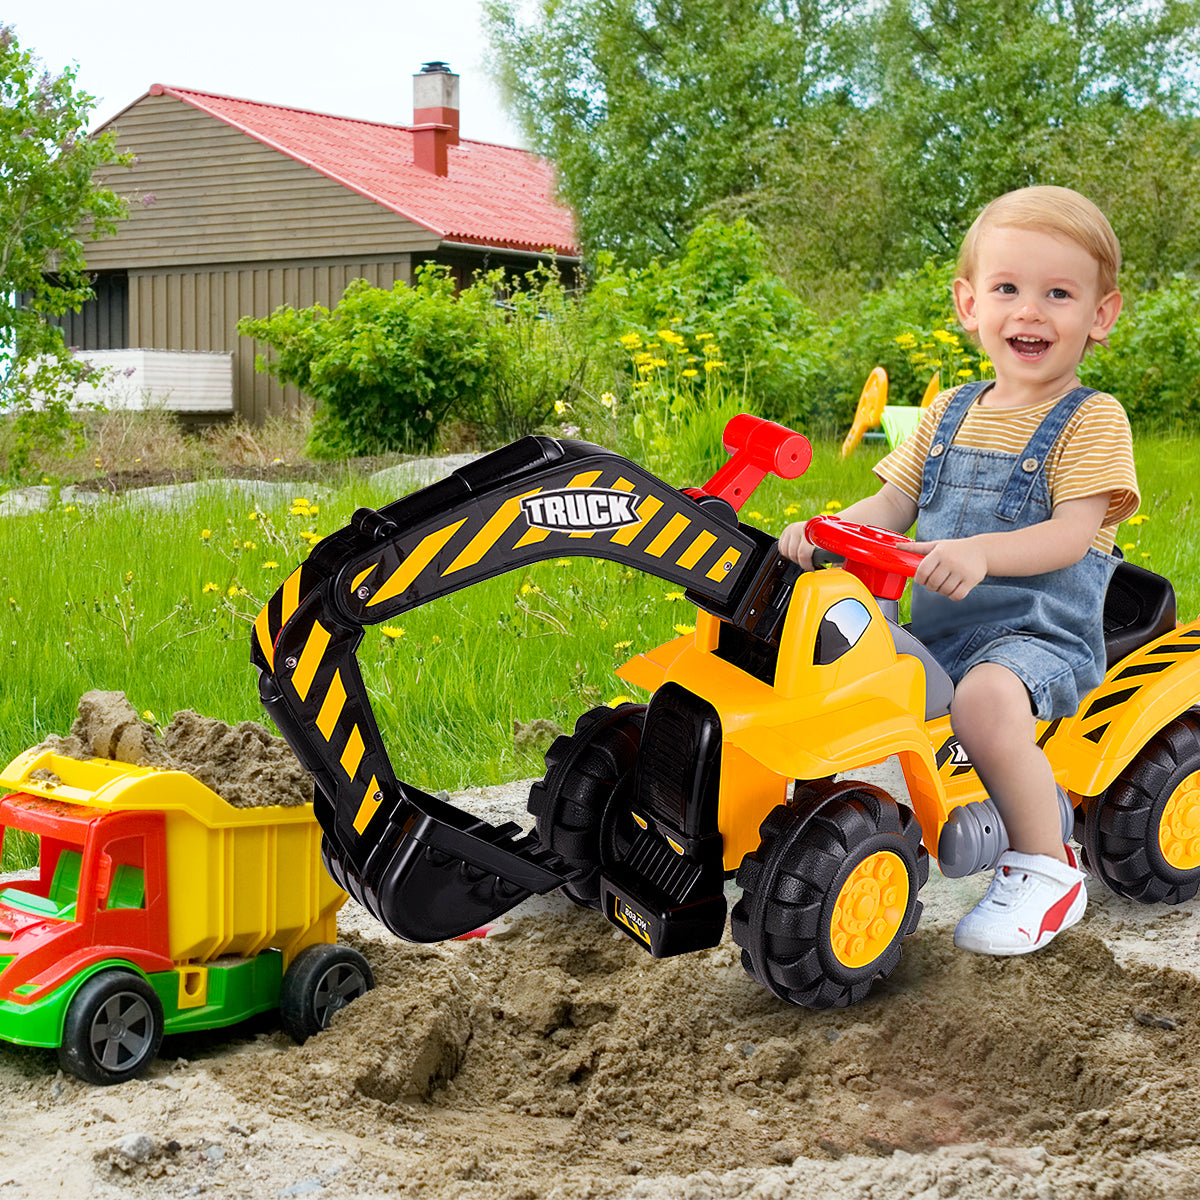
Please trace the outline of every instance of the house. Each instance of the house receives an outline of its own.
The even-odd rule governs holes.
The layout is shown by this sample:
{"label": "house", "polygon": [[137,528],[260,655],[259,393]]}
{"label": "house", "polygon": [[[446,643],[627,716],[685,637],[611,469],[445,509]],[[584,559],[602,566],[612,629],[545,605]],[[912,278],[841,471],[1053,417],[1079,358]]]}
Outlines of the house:
{"label": "house", "polygon": [[350,281],[361,277],[382,288],[413,279],[414,268],[426,260],[447,265],[464,282],[478,269],[528,270],[541,260],[572,271],[580,261],[571,212],[555,201],[551,166],[528,151],[459,137],[458,77],[441,63],[429,63],[413,78],[414,125],[397,125],[347,118],[156,84],[104,126],[117,129],[119,148],[137,155],[133,169],[108,168],[103,181],[131,198],[130,213],[115,237],[85,244],[96,298],[62,320],[67,343],[104,365],[133,364],[127,391],[151,365],[168,404],[194,411],[230,411],[252,421],[294,410],[300,396],[254,368],[256,345],[234,329],[242,315],[267,315],[279,306],[335,305]]}

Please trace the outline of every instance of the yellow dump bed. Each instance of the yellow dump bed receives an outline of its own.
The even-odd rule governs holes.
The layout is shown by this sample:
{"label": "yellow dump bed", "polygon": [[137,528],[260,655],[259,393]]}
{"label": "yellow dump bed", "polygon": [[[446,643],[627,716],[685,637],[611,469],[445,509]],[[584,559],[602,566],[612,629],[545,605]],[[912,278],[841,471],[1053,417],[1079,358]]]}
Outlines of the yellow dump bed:
{"label": "yellow dump bed", "polygon": [[129,811],[161,812],[165,815],[168,892],[169,954],[176,963],[205,962],[225,955],[250,956],[270,947],[283,951],[285,962],[311,944],[336,941],[336,913],[348,897],[324,871],[320,853],[322,832],[310,805],[235,808],[190,774],[97,759],[83,761],[45,751],[30,750],[16,758],[0,775],[0,792],[22,792],[102,812]]}

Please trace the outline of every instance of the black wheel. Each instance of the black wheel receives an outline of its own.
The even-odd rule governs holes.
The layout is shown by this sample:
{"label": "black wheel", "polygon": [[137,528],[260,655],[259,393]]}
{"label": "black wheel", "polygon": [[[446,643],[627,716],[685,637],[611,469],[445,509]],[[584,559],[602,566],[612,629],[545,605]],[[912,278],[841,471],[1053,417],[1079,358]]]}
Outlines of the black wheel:
{"label": "black wheel", "polygon": [[631,787],[645,715],[646,705],[624,704],[615,708],[599,707],[580,716],[572,735],[557,738],[546,754],[547,775],[531,788],[527,808],[536,820],[536,831],[543,847],[551,850],[582,875],[560,889],[580,906],[600,909],[600,867],[619,858],[625,837],[619,827],[616,800],[626,798]]}
{"label": "black wheel", "polygon": [[283,1029],[298,1043],[302,1044],[311,1036],[327,1028],[333,1014],[375,986],[373,972],[364,956],[350,947],[328,943],[321,943],[308,947],[296,956],[286,971],[282,981],[279,1006]]}
{"label": "black wheel", "polygon": [[[777,806],[761,825],[761,848],[745,857],[736,878],[744,893],[732,912],[732,936],[742,948],[742,963],[750,975],[779,998],[793,1004],[818,1009],[844,1006],[864,1000],[873,983],[891,973],[900,961],[900,940],[915,929],[923,907],[917,894],[928,878],[929,862],[915,815],[883,792],[869,785],[819,784],[816,812],[808,803]],[[796,801],[812,800],[815,795],[801,791]]]}
{"label": "black wheel", "polygon": [[1082,843],[1084,866],[1118,895],[1146,903],[1181,903],[1194,897],[1200,889],[1200,714],[1193,710],[1168,723],[1135,757],[1104,792],[1092,801],[1084,814]]}
{"label": "black wheel", "polygon": [[124,970],[113,969],[101,972],[86,980],[73,997],[67,1011],[58,1058],[63,1070],[93,1084],[110,1085],[121,1083],[138,1075],[153,1061],[161,1044],[164,1027],[162,1004],[155,990],[144,978]]}

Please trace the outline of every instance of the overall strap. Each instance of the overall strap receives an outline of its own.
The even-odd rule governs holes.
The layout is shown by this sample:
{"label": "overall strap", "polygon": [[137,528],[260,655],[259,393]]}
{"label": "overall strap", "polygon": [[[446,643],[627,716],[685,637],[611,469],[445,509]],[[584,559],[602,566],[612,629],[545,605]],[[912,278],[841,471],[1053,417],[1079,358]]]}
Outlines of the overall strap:
{"label": "overall strap", "polygon": [[961,386],[953,393],[935,431],[923,468],[921,493],[917,505],[922,508],[929,503],[938,484],[945,453],[952,444],[959,428],[973,403],[993,384],[992,380],[967,382]]}
{"label": "overall strap", "polygon": [[1014,522],[1029,499],[1038,478],[1044,473],[1045,463],[1058,439],[1082,403],[1096,393],[1096,389],[1081,386],[1073,390],[1056,403],[1034,432],[1022,453],[1017,456],[1011,473],[994,511],[996,516],[1003,520]]}

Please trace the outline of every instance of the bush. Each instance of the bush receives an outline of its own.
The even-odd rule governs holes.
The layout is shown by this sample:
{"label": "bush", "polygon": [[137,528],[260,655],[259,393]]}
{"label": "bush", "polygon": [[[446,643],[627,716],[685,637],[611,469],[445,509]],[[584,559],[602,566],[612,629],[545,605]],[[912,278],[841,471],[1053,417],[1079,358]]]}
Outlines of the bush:
{"label": "bush", "polygon": [[431,447],[442,421],[456,409],[472,406],[501,356],[500,331],[490,319],[491,295],[473,287],[456,297],[453,282],[446,270],[428,265],[418,269],[415,285],[401,283],[386,291],[361,280],[352,282],[332,312],[320,305],[301,310],[281,306],[269,318],[242,318],[237,330],[266,344],[275,352],[270,358],[258,357],[256,365],[286,384],[293,384],[318,403],[310,451],[317,458]]}
{"label": "bush", "polygon": [[1110,348],[1097,350],[1084,364],[1080,375],[1086,384],[1111,392],[1121,401],[1134,426],[1147,431],[1182,424],[1192,429],[1200,412],[1200,327],[1196,321],[1200,306],[1200,282],[1179,275],[1164,287],[1134,295],[1126,292],[1126,306],[1110,338]]}

